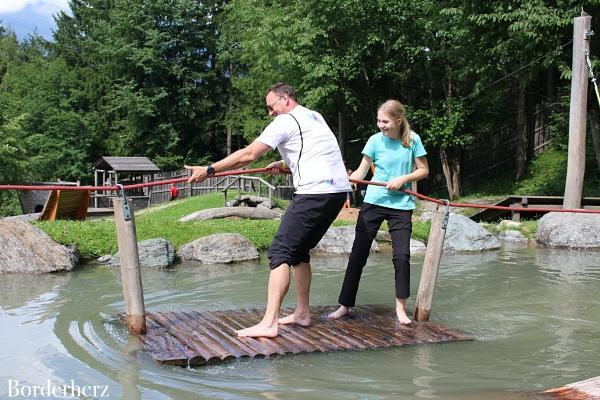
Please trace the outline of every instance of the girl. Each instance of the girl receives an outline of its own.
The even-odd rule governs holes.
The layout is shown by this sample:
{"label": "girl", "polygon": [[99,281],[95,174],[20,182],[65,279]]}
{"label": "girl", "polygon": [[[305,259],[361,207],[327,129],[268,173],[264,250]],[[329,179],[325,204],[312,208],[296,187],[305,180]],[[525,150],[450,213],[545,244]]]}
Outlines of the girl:
{"label": "girl", "polygon": [[410,280],[410,239],[412,228],[411,218],[415,203],[413,197],[399,190],[411,188],[409,183],[425,178],[429,172],[426,157],[426,152],[418,135],[412,131],[406,118],[404,106],[398,100],[388,100],[379,107],[377,114],[377,125],[380,131],[369,138],[362,152],[363,157],[359,167],[351,174],[350,179],[363,179],[373,163],[376,169],[372,180],[378,182],[387,182],[386,187],[369,185],[358,218],[355,237],[338,302],[341,306],[327,317],[331,319],[337,319],[347,314],[354,305],[363,268],[366,263],[372,243],[383,221],[387,220],[392,239],[393,255],[392,259],[395,271],[396,316],[399,322],[408,325],[411,321],[405,310],[406,300],[409,296]]}

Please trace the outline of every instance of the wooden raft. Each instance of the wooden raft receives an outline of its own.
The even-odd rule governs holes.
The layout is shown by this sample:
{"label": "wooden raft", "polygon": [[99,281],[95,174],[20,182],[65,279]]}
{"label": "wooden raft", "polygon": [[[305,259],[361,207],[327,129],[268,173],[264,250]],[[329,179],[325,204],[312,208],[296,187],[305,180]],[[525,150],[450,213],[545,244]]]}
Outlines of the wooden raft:
{"label": "wooden raft", "polygon": [[540,393],[544,398],[551,399],[578,400],[600,400],[600,377],[593,378],[566,385],[562,387],[547,390]]}
{"label": "wooden raft", "polygon": [[[332,306],[326,307],[312,307],[313,324],[309,328],[295,325],[280,325],[278,337],[273,339],[265,338],[237,338],[235,330],[254,325],[262,319],[264,309],[194,312],[155,312],[146,314],[147,333],[140,337],[146,351],[158,362],[163,364],[185,366],[196,366],[215,363],[242,358],[262,358],[278,355],[345,350],[356,350],[429,343],[472,340],[473,339],[457,331],[447,329],[438,324],[429,322],[413,323],[406,327],[395,321],[395,310],[385,306],[360,306],[352,309],[352,315],[335,321],[326,320],[323,317],[337,308]],[[283,310],[283,316],[293,310]]]}

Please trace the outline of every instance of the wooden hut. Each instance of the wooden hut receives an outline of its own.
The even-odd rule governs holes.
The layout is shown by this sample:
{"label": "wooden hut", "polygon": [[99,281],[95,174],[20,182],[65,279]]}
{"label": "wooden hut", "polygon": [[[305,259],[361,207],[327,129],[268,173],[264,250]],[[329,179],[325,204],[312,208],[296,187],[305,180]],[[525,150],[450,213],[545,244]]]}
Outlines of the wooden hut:
{"label": "wooden hut", "polygon": [[[154,180],[154,174],[161,171],[148,157],[123,157],[103,156],[93,165],[94,179],[94,186],[113,186],[117,184],[128,185],[149,182]],[[134,206],[139,207],[149,206],[151,197],[151,187],[136,189],[127,193],[128,197],[134,201]],[[95,208],[111,206],[109,198],[115,193],[109,192],[96,191],[92,196],[94,200],[93,204]]]}

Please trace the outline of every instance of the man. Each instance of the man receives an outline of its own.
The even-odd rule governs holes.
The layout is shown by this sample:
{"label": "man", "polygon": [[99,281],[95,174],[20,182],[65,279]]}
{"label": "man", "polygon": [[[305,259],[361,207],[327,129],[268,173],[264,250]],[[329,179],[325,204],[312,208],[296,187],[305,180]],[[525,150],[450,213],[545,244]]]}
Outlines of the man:
{"label": "man", "polygon": [[[295,192],[292,201],[281,219],[281,223],[268,252],[270,269],[267,305],[264,317],[257,325],[236,331],[239,337],[277,337],[279,324],[296,324],[304,326],[310,325],[309,293],[312,274],[309,251],[319,242],[343,206],[350,185],[335,136],[321,115],[300,105],[297,101],[293,88],[289,84],[279,83],[270,87],[264,96],[268,112],[274,119],[254,142],[210,166],[184,166],[193,172],[188,182],[199,182],[216,173],[245,166],[257,159],[267,152],[277,148],[284,160],[272,163],[268,167],[289,167],[292,173]],[[280,305],[290,285],[290,267],[294,267],[294,279],[297,303],[294,313],[279,319]]]}

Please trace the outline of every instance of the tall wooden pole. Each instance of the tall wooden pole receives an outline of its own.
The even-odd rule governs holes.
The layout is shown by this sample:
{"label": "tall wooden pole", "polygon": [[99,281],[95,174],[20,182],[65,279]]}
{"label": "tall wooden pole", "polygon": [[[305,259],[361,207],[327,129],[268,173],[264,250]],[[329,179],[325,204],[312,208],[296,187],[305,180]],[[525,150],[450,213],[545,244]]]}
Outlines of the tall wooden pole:
{"label": "tall wooden pole", "polygon": [[442,208],[438,207],[433,214],[421,276],[420,282],[415,304],[413,316],[415,320],[420,322],[429,320],[435,285],[443,248],[447,224],[448,212],[448,208]]}
{"label": "tall wooden pole", "polygon": [[347,162],[346,158],[345,145],[346,140],[345,136],[346,136],[345,132],[344,119],[343,113],[340,111],[338,111],[338,145],[344,162]]}
{"label": "tall wooden pole", "polygon": [[586,51],[589,51],[589,39],[592,17],[582,12],[582,16],[574,18],[573,54],[572,59],[572,74],[570,104],[569,133],[568,156],[567,173],[563,205],[563,209],[576,209],[581,208],[581,203],[585,165],[586,119],[588,80],[588,74],[586,60]]}
{"label": "tall wooden pole", "polygon": [[145,310],[136,234],[133,208],[130,200],[118,197],[113,199],[113,204],[117,235],[120,261],[121,265],[121,273],[126,312],[126,316],[129,333],[135,335],[146,334]]}

